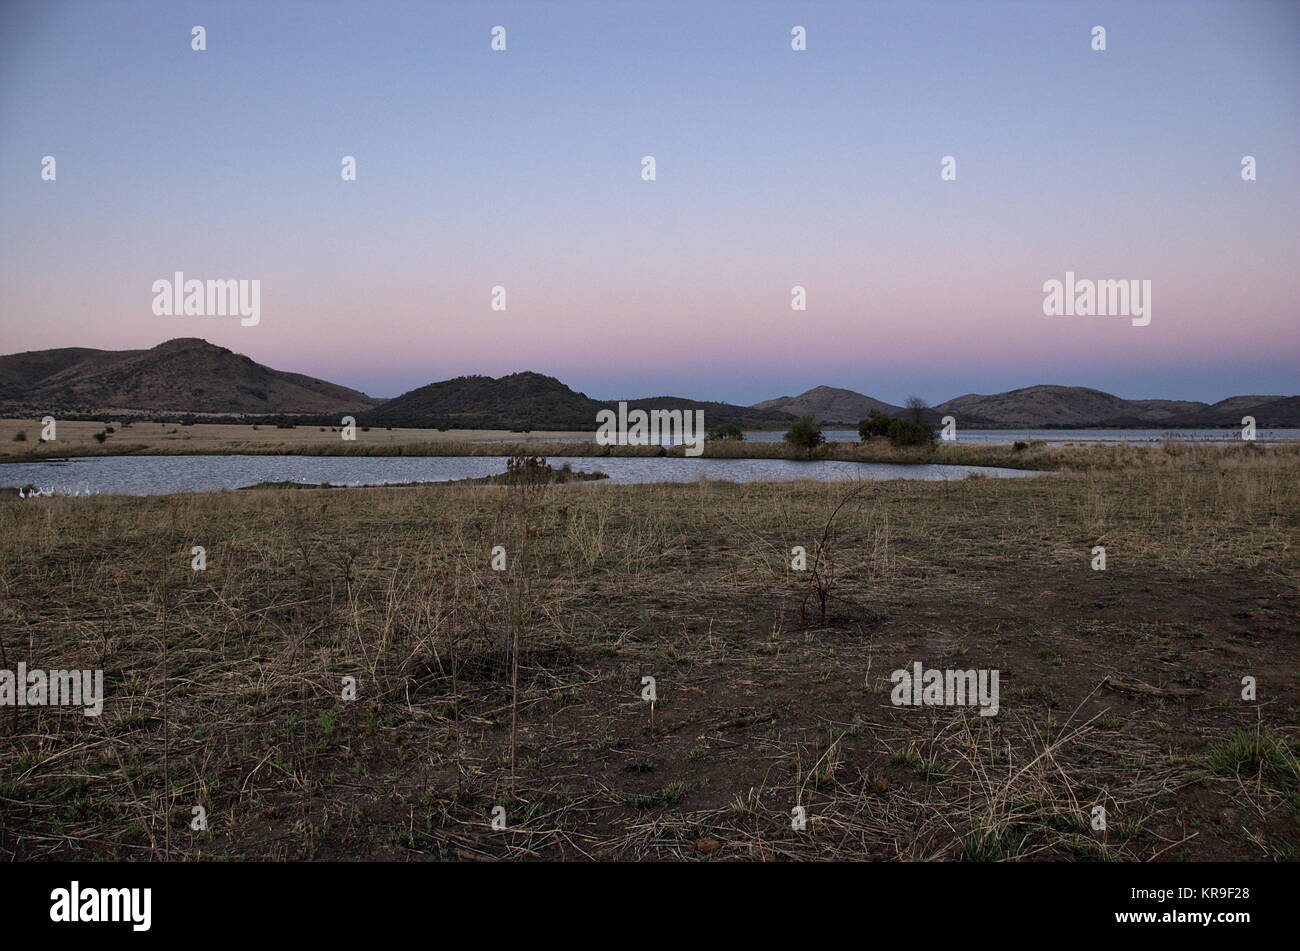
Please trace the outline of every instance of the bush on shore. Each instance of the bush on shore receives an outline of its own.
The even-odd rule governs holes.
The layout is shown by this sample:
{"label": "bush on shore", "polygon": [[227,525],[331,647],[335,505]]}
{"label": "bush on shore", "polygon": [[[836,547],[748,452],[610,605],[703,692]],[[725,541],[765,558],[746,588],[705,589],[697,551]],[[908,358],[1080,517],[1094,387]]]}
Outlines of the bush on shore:
{"label": "bush on shore", "polygon": [[812,416],[805,416],[795,422],[784,436],[785,442],[794,448],[806,452],[810,458],[815,449],[826,441],[822,431],[816,424]]}
{"label": "bush on shore", "polygon": [[873,410],[869,417],[860,421],[858,429],[861,442],[865,443],[874,437],[885,436],[893,446],[898,447],[934,445],[937,441],[934,430],[920,419],[912,417],[891,418],[878,410]]}

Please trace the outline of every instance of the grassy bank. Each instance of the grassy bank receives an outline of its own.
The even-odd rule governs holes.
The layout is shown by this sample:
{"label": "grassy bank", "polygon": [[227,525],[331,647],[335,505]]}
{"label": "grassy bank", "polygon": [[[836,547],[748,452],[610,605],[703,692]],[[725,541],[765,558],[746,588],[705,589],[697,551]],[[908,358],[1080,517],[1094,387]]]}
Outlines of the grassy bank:
{"label": "grassy bank", "polygon": [[[104,668],[108,697],[99,719],[69,708],[0,709],[0,854],[7,858],[445,858],[1295,859],[1300,857],[1296,757],[1300,482],[1294,453],[1258,451],[1169,458],[1144,468],[1065,471],[1050,478],[949,483],[612,485],[261,491],[143,498],[0,499],[1,667]],[[1000,670],[1000,713],[983,718],[970,708],[893,706],[889,673],[918,661],[929,667]],[[792,546],[804,546],[817,572],[790,570]],[[1242,676],[1258,678],[1258,700],[1242,700]],[[1106,571],[1089,568],[1096,545],[1107,547]],[[206,571],[191,570],[194,545],[206,547]],[[656,703],[642,701],[643,677],[656,678]],[[1106,830],[1091,828],[1094,805],[1107,809]],[[206,810],[208,830],[192,830],[194,806]],[[806,810],[807,829],[791,829],[792,808]],[[507,571],[491,570],[494,547],[504,548]],[[490,826],[494,806],[504,808],[505,831]],[[347,677],[356,679],[357,699],[341,699]]]}
{"label": "grassy bank", "polygon": [[[109,455],[183,455],[250,454],[329,456],[497,456],[530,455],[577,458],[632,456],[685,455],[685,447],[601,446],[590,440],[546,441],[510,437],[515,434],[487,431],[357,430],[355,441],[343,441],[339,433],[299,430],[201,424],[183,427],[169,424],[137,423],[129,429],[105,433],[101,424],[61,422],[56,442],[14,441],[9,431],[40,431],[13,419],[0,425],[0,462],[29,462],[52,458]],[[1222,443],[1169,440],[1159,444],[1010,442],[994,444],[940,443],[932,447],[895,447],[881,437],[865,443],[828,443],[810,455],[779,441],[706,442],[703,453],[705,458],[802,459],[812,458],[875,463],[954,464],[1037,470],[1087,470],[1201,464],[1214,465],[1250,454],[1273,453],[1300,459],[1300,443]]]}

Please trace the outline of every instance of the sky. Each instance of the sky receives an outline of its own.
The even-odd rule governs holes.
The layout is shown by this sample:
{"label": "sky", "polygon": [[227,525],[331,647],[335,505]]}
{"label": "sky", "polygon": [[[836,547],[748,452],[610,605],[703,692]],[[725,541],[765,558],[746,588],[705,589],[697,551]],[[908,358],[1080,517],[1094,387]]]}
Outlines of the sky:
{"label": "sky", "polygon": [[[1133,399],[1300,393],[1300,2],[1285,2],[712,2],[532,0],[528,2],[81,2],[0,0],[0,353],[60,347],[147,348],[174,337],[201,337],[279,369],[310,374],[385,397],[452,376],[537,370],[602,400],[670,394],[746,404],[831,384],[897,403],[913,393],[931,401],[1045,383],[1090,386]],[[181,271],[187,278],[260,280],[261,318],[155,315],[153,283]],[[1043,314],[1044,282],[1077,278],[1151,281],[1151,320]],[[806,288],[807,310],[792,310],[792,287]],[[206,28],[206,50],[191,49],[193,26]],[[491,49],[493,26],[505,27],[506,50]],[[805,27],[806,50],[792,50],[792,27]],[[1245,155],[1256,159],[1256,181],[1242,181]],[[493,287],[505,287],[506,310],[492,310]],[[642,157],[654,156],[656,180],[643,180]],[[955,158],[956,179],[940,176],[943,156]],[[356,181],[340,175],[347,155],[356,157]],[[1092,50],[1097,25],[1106,28],[1106,50]],[[41,178],[46,155],[56,160],[54,181]]]}

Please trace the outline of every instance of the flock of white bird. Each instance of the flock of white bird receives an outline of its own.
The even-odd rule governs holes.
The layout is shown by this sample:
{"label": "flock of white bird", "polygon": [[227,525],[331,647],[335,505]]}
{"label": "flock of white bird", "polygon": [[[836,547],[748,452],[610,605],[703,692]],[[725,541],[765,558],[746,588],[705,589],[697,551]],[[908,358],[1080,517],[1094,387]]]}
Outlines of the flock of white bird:
{"label": "flock of white bird", "polygon": [[59,490],[53,489],[45,490],[35,486],[19,487],[18,494],[19,498],[30,498],[60,496],[74,497],[79,496],[89,496],[95,494],[91,489],[87,488],[67,490]]}

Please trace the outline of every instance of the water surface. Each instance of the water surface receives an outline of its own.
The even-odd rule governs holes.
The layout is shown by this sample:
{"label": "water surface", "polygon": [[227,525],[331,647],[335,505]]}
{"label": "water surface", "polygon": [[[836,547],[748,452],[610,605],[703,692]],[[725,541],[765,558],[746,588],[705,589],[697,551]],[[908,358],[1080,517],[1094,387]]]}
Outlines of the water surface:
{"label": "water surface", "polygon": [[[0,486],[34,485],[46,492],[82,494],[106,493],[140,495],[236,489],[264,482],[288,481],[356,485],[443,481],[504,473],[507,456],[376,457],[237,455],[83,457],[0,465]],[[556,469],[567,461],[576,471],[604,471],[614,483],[692,482],[701,477],[735,482],[796,480],[837,481],[896,479],[944,480],[965,478],[972,473],[1005,478],[1041,474],[1027,470],[957,465],[909,465],[821,460],[805,462],[773,459],[723,459],[656,457],[604,457],[596,458],[547,458]]]}

